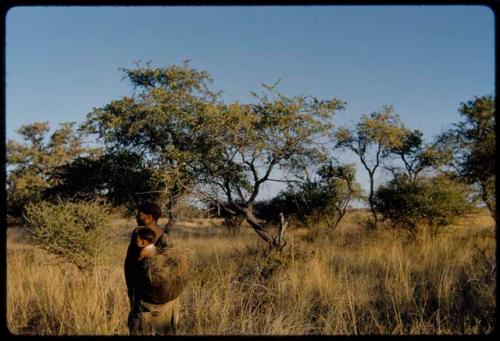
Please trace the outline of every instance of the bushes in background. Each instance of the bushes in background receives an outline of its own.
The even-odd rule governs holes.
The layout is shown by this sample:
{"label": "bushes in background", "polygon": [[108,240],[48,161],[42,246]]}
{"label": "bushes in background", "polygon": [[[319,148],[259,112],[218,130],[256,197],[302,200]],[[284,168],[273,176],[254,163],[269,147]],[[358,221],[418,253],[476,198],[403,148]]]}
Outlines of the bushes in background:
{"label": "bushes in background", "polygon": [[378,189],[375,196],[375,207],[377,212],[390,222],[392,226],[402,228],[414,233],[419,227],[428,226],[435,235],[438,228],[452,224],[458,218],[474,211],[474,205],[469,199],[469,190],[466,185],[454,181],[445,176],[419,178],[413,181],[407,175],[398,175],[387,184]]}

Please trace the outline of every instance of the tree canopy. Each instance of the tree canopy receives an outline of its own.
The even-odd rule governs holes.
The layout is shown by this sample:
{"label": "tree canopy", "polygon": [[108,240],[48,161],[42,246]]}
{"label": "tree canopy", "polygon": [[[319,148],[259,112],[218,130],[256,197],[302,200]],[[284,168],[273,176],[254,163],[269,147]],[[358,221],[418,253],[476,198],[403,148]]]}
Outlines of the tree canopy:
{"label": "tree canopy", "polygon": [[361,163],[368,173],[370,182],[368,201],[373,217],[373,227],[376,227],[377,221],[377,215],[374,207],[375,173],[380,166],[382,158],[388,155],[391,150],[402,149],[406,130],[399,117],[394,111],[393,107],[388,105],[368,115],[363,115],[360,121],[352,129],[345,127],[339,128],[335,133],[334,137],[336,141],[335,147],[349,150],[359,157]]}
{"label": "tree canopy", "polygon": [[441,137],[444,147],[443,149],[450,152],[453,156],[449,163],[455,171],[456,175],[467,182],[475,185],[482,200],[490,211],[496,222],[496,215],[495,166],[496,139],[495,134],[495,102],[492,96],[481,96],[460,105],[459,112],[464,120],[455,124]]}
{"label": "tree canopy", "polygon": [[[220,92],[211,91],[208,86],[212,81],[209,73],[191,68],[186,62],[179,66],[175,65],[164,68],[141,67],[136,69],[123,69],[124,75],[132,84],[137,92],[131,97],[124,97],[94,110],[88,115],[84,130],[97,135],[105,144],[108,151],[129,150],[144,156],[145,164],[160,182],[165,191],[177,194],[194,192],[204,200],[215,201],[232,214],[244,215],[247,220],[266,241],[273,242],[264,229],[252,214],[252,206],[258,195],[262,184],[269,180],[273,170],[279,167],[284,170],[295,171],[306,165],[324,158],[325,151],[318,147],[317,137],[327,135],[332,126],[331,119],[338,111],[343,109],[344,103],[337,99],[319,100],[310,96],[287,97],[278,92],[274,86],[264,85],[263,95],[254,94],[257,103],[246,104],[237,102],[226,104],[221,99]],[[231,204],[231,208],[223,203]]]}
{"label": "tree canopy", "polygon": [[53,176],[57,168],[70,163],[78,156],[96,155],[100,153],[100,148],[88,148],[83,145],[83,137],[75,131],[75,122],[69,122],[61,123],[58,129],[48,136],[50,130],[49,121],[44,121],[21,126],[16,132],[21,136],[22,142],[18,142],[14,140],[8,140],[6,147],[7,164],[11,169],[7,178],[7,207],[10,215],[19,216],[28,202],[41,200],[45,190],[57,185],[57,180]]}
{"label": "tree canopy", "polygon": [[[133,88],[133,94],[116,99],[88,113],[85,122],[75,131],[75,123],[63,123],[50,135],[48,122],[35,122],[17,129],[22,141],[7,140],[7,198],[9,214],[19,217],[27,203],[56,198],[91,200],[104,195],[112,204],[133,210],[141,200],[154,200],[167,207],[169,220],[164,229],[168,232],[175,222],[174,206],[184,196],[196,197],[224,218],[229,226],[239,226],[244,220],[271,246],[282,247],[281,239],[270,235],[266,222],[279,221],[282,227],[286,225],[280,212],[303,220],[321,216],[333,229],[343,217],[351,199],[362,197],[353,166],[331,162],[337,149],[350,151],[356,155],[369,176],[368,202],[373,218],[370,227],[377,227],[378,214],[396,216],[407,198],[410,206],[423,198],[412,196],[413,190],[426,194],[435,185],[451,184],[453,179],[439,180],[440,173],[450,174],[472,186],[496,219],[495,176],[495,130],[494,101],[492,96],[475,97],[472,101],[460,104],[459,112],[466,119],[455,124],[431,143],[425,142],[422,131],[406,128],[390,105],[364,116],[352,127],[334,127],[335,116],[345,108],[345,102],[336,98],[319,99],[309,95],[287,96],[278,90],[279,81],[272,85],[263,84],[259,93],[251,92],[253,99],[247,103],[223,101],[222,91],[212,90],[213,81],[209,73],[192,68],[187,61],[178,66],[154,67],[148,65],[120,69]],[[289,187],[267,202],[256,203],[264,184],[273,181],[286,183]],[[381,166],[390,171],[393,177],[380,187],[376,199],[375,174]],[[89,148],[84,146],[83,136],[94,136],[103,147]],[[333,141],[333,149],[325,148]],[[463,193],[466,187],[458,189]]]}
{"label": "tree canopy", "polygon": [[409,181],[416,181],[419,176],[426,171],[438,168],[449,160],[450,154],[438,147],[441,141],[438,137],[434,143],[425,143],[422,132],[418,130],[412,130],[404,128],[401,142],[390,147],[386,155],[386,159],[396,159],[402,166],[390,164],[390,160],[386,160],[384,168],[390,171],[396,180],[401,173],[407,174]]}

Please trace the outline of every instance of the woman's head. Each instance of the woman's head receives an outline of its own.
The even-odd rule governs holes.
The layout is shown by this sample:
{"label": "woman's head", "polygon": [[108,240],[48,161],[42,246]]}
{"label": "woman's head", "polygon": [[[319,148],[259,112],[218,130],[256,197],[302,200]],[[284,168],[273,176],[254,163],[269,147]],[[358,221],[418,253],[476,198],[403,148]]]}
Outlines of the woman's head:
{"label": "woman's head", "polygon": [[138,206],[137,218],[136,219],[139,226],[150,226],[157,223],[162,213],[161,208],[157,204],[149,202],[144,202]]}

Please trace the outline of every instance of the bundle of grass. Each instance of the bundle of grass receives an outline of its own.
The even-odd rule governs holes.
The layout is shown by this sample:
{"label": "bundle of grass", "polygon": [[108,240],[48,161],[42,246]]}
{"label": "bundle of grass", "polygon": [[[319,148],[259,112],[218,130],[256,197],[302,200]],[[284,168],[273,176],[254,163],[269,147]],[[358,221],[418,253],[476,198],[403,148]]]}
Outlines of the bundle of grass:
{"label": "bundle of grass", "polygon": [[186,252],[177,246],[170,246],[167,250],[148,259],[147,274],[145,280],[143,300],[149,303],[158,304],[163,304],[173,300],[180,296],[186,286],[190,276],[189,267],[189,260]]}

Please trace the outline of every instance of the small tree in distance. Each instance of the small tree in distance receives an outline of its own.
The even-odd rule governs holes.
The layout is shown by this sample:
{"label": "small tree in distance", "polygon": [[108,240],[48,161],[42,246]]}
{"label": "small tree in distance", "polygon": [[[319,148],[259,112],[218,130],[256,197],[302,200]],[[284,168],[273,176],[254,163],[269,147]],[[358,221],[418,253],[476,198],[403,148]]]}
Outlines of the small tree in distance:
{"label": "small tree in distance", "polygon": [[[324,184],[330,208],[331,214],[324,214],[325,219],[329,228],[335,229],[343,218],[352,199],[358,199],[362,198],[362,190],[359,184],[355,180],[355,168],[353,164],[342,165],[330,163],[321,167],[318,172]],[[329,220],[332,216],[333,221]]]}
{"label": "small tree in distance", "polygon": [[372,223],[367,227],[372,228],[376,228],[378,220],[374,204],[375,184],[375,174],[381,163],[382,158],[388,155],[391,149],[401,146],[405,132],[404,127],[400,121],[399,116],[395,114],[393,106],[384,106],[381,110],[374,112],[369,115],[363,115],[361,119],[352,130],[343,126],[337,130],[334,135],[336,148],[345,149],[350,150],[359,157],[361,163],[368,173],[370,185],[368,197],[368,201],[372,215]]}
{"label": "small tree in distance", "polygon": [[439,138],[433,144],[424,143],[422,131],[414,130],[404,129],[404,133],[400,144],[396,144],[391,147],[386,156],[388,162],[392,155],[396,160],[401,162],[403,167],[393,165],[386,163],[383,167],[390,171],[396,180],[399,174],[405,173],[410,181],[416,181],[418,177],[427,170],[436,169],[445,163],[449,160],[450,154],[444,151],[438,147],[441,142]]}
{"label": "small tree in distance", "polygon": [[257,216],[262,219],[272,222],[277,223],[277,218],[274,212],[282,212],[288,216],[292,217],[303,225],[314,224],[324,221],[328,227],[332,230],[336,228],[344,216],[348,206],[352,199],[359,199],[362,193],[360,186],[355,180],[355,169],[353,164],[341,165],[331,161],[322,165],[318,170],[319,179],[313,180],[307,180],[290,184],[287,190],[281,191],[277,196],[270,200],[262,201],[257,202],[255,207]]}

